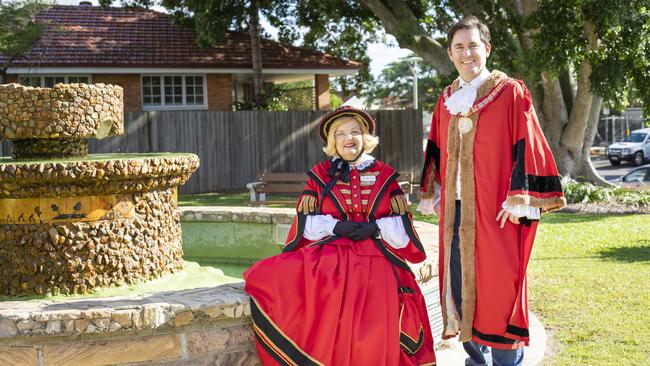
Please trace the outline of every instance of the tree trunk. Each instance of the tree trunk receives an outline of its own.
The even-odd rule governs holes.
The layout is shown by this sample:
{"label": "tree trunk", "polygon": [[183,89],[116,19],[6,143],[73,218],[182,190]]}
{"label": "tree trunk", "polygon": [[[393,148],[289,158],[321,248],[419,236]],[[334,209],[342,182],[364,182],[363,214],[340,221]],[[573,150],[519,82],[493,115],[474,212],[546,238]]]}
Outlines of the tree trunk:
{"label": "tree trunk", "polygon": [[611,185],[596,170],[591,160],[591,149],[595,137],[597,133],[599,119],[602,102],[602,97],[594,96],[589,116],[589,120],[585,135],[585,138],[581,158],[574,170],[572,176],[599,185]]}
{"label": "tree trunk", "polygon": [[7,74],[7,69],[5,68],[1,68],[0,71],[0,84],[4,84],[6,83],[8,79]]}
{"label": "tree trunk", "polygon": [[259,0],[252,0],[251,3],[249,25],[249,29],[251,40],[251,55],[253,71],[253,84],[256,104],[260,106],[266,104],[263,87],[262,62],[259,18]]}
{"label": "tree trunk", "polygon": [[453,73],[455,69],[447,54],[447,49],[430,35],[420,24],[406,2],[399,0],[360,0],[361,3],[379,18],[386,32],[395,36],[398,40],[400,47],[409,49],[417,54],[434,67],[439,74],[444,75],[449,75]]}

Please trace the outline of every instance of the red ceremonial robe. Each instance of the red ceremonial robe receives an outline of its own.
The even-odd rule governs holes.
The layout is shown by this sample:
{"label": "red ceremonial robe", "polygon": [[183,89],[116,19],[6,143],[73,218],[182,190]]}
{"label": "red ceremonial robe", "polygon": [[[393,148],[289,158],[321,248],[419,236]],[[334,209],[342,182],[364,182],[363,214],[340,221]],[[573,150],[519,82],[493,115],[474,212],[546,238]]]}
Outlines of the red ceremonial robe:
{"label": "red ceremonial robe", "polygon": [[[434,184],[441,184],[441,208],[439,250],[440,293],[444,325],[443,338],[450,338],[460,333],[459,340],[463,342],[470,340],[500,349],[514,349],[529,343],[526,271],[538,222],[534,220],[526,220],[517,225],[507,222],[502,230],[495,218],[505,200],[510,205],[528,205],[539,208],[544,212],[562,208],[565,203],[555,163],[534,111],[529,92],[521,81],[508,78],[504,73],[494,71],[479,89],[475,103],[467,114],[472,121],[472,129],[459,138],[458,116],[451,116],[443,103],[458,89],[458,80],[444,90],[436,105],[429,137],[421,183],[420,198],[433,197]],[[449,266],[454,223],[457,173],[461,176],[461,221],[459,231],[462,274],[462,321],[458,316],[451,291]]]}
{"label": "red ceremonial robe", "polygon": [[[298,203],[298,213],[292,225],[282,254],[255,263],[244,275],[246,290],[251,296],[251,309],[259,357],[264,365],[369,365],[378,366],[435,365],[433,342],[423,296],[406,261],[419,262],[425,259],[423,247],[412,225],[412,218],[396,180],[397,174],[393,168],[376,160],[373,165],[361,171],[354,169],[350,170],[349,183],[338,181],[323,199],[323,188],[331,181],[327,174],[332,162],[327,160],[314,166],[308,174],[310,178]],[[370,222],[386,216],[401,216],[410,241],[404,249],[394,249],[381,239],[370,238],[360,241],[334,235],[318,241],[307,240],[303,236],[307,215],[316,214],[318,205],[322,205],[320,214],[329,214],[338,220],[365,221]]]}

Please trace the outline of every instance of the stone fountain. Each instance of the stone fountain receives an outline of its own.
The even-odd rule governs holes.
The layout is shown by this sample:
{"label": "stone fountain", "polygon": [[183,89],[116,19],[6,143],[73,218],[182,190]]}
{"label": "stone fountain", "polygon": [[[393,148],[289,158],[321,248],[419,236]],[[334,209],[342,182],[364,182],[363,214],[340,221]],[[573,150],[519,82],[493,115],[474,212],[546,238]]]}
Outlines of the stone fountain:
{"label": "stone fountain", "polygon": [[112,85],[59,84],[51,88],[35,88],[9,84],[0,86],[0,138],[12,141],[12,158],[0,158],[0,295],[76,294],[89,292],[96,288],[128,284],[153,278],[182,269],[182,244],[179,215],[176,209],[177,187],[185,183],[200,164],[197,155],[180,153],[88,155],[87,139],[123,134],[123,88]]}

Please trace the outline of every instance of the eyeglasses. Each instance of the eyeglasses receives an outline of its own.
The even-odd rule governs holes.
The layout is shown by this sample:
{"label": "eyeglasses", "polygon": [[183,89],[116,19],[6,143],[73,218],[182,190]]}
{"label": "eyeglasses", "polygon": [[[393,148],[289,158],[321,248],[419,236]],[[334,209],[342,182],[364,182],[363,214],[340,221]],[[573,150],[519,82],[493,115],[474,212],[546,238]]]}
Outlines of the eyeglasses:
{"label": "eyeglasses", "polygon": [[340,140],[345,139],[348,135],[352,137],[353,138],[361,136],[363,132],[362,131],[354,130],[353,131],[347,132],[336,132],[334,135],[335,138]]}

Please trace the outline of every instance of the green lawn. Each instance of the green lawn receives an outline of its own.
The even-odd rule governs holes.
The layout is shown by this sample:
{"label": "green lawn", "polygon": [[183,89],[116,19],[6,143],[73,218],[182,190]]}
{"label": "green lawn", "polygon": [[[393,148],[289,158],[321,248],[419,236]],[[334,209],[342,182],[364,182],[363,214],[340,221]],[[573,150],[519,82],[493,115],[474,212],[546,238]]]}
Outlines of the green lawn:
{"label": "green lawn", "polygon": [[[180,195],[178,201],[179,206],[249,206],[250,204],[248,192],[236,192],[234,193],[212,193],[189,195]],[[291,203],[288,201],[296,201],[296,196],[281,196],[275,195],[268,198],[271,200],[284,201],[287,202],[279,203],[271,201],[264,206],[266,207],[295,207],[295,203]]]}
{"label": "green lawn", "polygon": [[[529,268],[529,290],[531,310],[538,315],[553,338],[547,350],[549,354],[545,361],[547,365],[650,365],[650,247],[650,215],[586,215],[554,213],[543,216]],[[179,205],[247,205],[247,193],[180,196]],[[412,204],[412,211],[416,220],[437,224],[437,217],[419,215]],[[274,207],[293,207],[292,203]]]}
{"label": "green lawn", "polygon": [[650,215],[596,215],[550,214],[543,217],[529,268],[529,290],[531,310],[538,315],[553,337],[550,350],[556,353],[544,359],[547,365],[650,365],[650,259]]}

